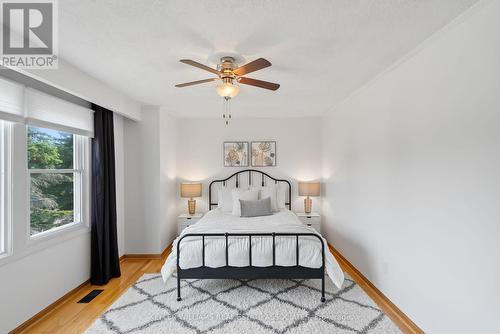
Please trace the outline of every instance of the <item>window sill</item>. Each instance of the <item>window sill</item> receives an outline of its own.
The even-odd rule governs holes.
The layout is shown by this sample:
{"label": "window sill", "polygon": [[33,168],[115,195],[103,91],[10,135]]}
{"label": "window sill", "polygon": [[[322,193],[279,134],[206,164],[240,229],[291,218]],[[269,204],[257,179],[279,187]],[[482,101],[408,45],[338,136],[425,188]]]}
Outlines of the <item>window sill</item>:
{"label": "window sill", "polygon": [[79,222],[74,222],[62,226],[38,233],[32,236],[28,236],[28,241],[27,243],[28,247],[34,244],[40,243],[46,240],[54,239],[77,230],[84,229],[89,230],[85,223]]}
{"label": "window sill", "polygon": [[20,260],[33,254],[80,236],[90,233],[90,229],[85,223],[73,223],[62,227],[56,230],[47,231],[44,235],[39,235],[36,238],[28,237],[27,242],[23,248],[17,252],[15,251],[8,254],[3,254],[0,257],[0,267]]}

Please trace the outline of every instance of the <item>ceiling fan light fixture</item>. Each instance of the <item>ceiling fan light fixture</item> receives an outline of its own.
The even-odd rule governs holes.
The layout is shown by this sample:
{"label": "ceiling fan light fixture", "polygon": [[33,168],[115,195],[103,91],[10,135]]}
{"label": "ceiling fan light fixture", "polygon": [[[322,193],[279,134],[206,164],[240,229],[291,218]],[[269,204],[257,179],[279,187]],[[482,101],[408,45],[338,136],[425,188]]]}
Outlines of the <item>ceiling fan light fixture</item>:
{"label": "ceiling fan light fixture", "polygon": [[234,82],[274,91],[278,89],[280,85],[275,83],[243,77],[245,75],[262,69],[272,65],[269,61],[263,58],[259,58],[244,65],[238,67],[233,57],[222,57],[216,69],[210,67],[189,59],[181,59],[180,62],[196,67],[217,75],[216,78],[193,81],[175,85],[177,87],[185,87],[209,82],[217,80],[221,80],[223,82],[216,86],[216,91],[219,96],[223,97],[223,103],[224,109],[223,116],[227,126],[231,117],[231,100],[238,95],[240,89],[239,85],[232,84]]}
{"label": "ceiling fan light fixture", "polygon": [[222,97],[227,98],[234,98],[238,94],[240,89],[239,86],[235,85],[230,82],[224,82],[218,85],[217,84],[216,90],[218,94]]}

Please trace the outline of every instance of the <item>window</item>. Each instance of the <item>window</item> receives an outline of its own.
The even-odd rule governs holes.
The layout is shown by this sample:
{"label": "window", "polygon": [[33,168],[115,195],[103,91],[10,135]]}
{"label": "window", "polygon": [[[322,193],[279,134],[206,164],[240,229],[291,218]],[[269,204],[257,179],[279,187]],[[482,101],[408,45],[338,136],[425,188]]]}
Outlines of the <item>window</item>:
{"label": "window", "polygon": [[9,188],[10,180],[10,167],[9,169],[10,161],[10,123],[0,120],[0,256],[5,255],[8,251],[8,239],[10,224],[10,186]]}
{"label": "window", "polygon": [[30,188],[30,236],[45,234],[50,231],[71,225],[83,223],[82,211],[84,186],[83,188],[86,144],[88,138],[60,131],[31,126],[27,126],[27,142],[28,168]]}

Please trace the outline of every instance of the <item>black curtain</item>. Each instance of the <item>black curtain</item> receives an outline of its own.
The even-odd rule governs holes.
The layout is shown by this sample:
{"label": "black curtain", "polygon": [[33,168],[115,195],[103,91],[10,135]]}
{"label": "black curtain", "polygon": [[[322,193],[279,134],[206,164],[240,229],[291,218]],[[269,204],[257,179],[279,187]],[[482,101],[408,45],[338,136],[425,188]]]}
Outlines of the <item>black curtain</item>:
{"label": "black curtain", "polygon": [[116,195],[115,172],[114,130],[113,125],[113,112],[96,105],[91,105],[94,112],[94,137],[92,141],[92,188],[91,243],[91,283],[98,285],[106,284],[111,278],[120,276],[120,272],[117,237],[116,216]]}

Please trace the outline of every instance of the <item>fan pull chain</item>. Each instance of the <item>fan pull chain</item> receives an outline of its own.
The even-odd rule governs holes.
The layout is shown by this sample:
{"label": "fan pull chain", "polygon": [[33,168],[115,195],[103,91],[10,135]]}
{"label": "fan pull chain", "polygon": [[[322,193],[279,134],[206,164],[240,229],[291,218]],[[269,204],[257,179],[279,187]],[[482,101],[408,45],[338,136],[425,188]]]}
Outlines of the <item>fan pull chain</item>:
{"label": "fan pull chain", "polygon": [[224,102],[224,106],[223,119],[225,120],[225,124],[228,125],[229,125],[229,120],[232,118],[231,113],[231,99],[228,97],[224,97],[223,104]]}
{"label": "fan pull chain", "polygon": [[223,100],[223,118],[225,121],[227,126],[226,113],[226,102],[224,98]]}

